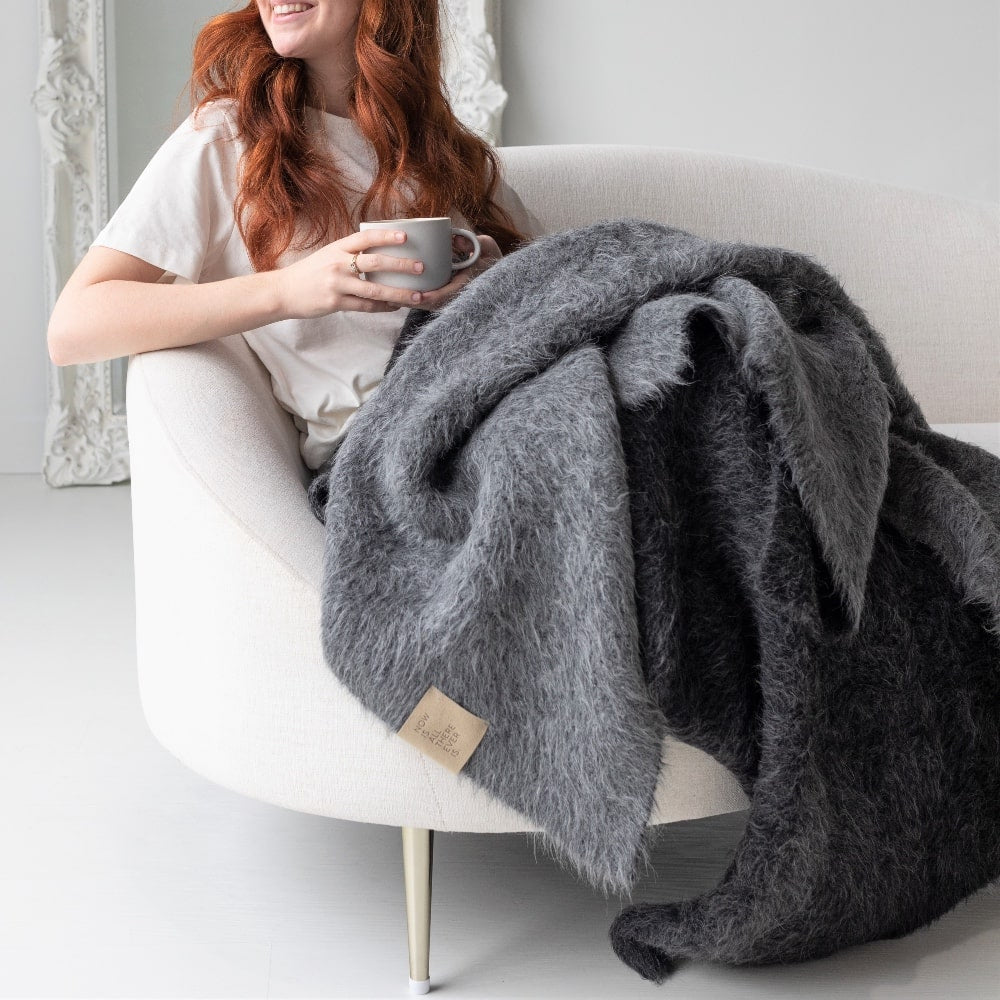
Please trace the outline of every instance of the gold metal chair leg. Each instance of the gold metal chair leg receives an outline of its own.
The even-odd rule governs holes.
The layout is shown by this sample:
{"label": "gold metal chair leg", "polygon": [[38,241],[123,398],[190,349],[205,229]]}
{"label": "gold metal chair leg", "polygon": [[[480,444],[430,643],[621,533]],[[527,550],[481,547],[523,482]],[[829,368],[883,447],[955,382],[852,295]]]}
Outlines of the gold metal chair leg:
{"label": "gold metal chair leg", "polygon": [[402,830],[403,860],[408,939],[410,992],[416,994],[426,994],[430,989],[429,962],[433,843],[433,830],[403,826]]}

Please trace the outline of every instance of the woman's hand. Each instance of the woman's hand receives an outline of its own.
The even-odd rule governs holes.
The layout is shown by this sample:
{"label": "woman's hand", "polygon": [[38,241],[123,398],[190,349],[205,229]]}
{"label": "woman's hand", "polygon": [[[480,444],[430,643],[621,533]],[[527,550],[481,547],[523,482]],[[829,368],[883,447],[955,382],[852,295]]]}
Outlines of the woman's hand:
{"label": "woman's hand", "polygon": [[[431,310],[439,309],[449,301],[471,280],[494,264],[504,256],[493,238],[484,234],[477,234],[481,247],[481,255],[475,264],[454,273],[448,283],[440,288],[423,292],[420,303],[407,303],[410,307]],[[452,237],[453,248],[468,257],[473,251],[473,245],[467,237],[456,234]]]}
{"label": "woman's hand", "polygon": [[338,311],[386,312],[398,309],[402,306],[417,306],[411,290],[387,286],[355,276],[350,267],[353,255],[358,252],[357,267],[359,271],[389,270],[420,274],[424,268],[421,262],[375,252],[379,246],[404,244],[407,233],[394,230],[371,229],[353,233],[321,248],[296,262],[272,272],[278,291],[281,315],[287,318],[314,318]]}

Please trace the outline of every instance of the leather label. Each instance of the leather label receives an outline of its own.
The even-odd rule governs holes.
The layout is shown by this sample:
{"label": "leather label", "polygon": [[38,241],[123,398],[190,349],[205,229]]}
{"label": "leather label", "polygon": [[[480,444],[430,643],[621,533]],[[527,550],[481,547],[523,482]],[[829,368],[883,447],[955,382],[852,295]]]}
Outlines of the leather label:
{"label": "leather label", "polygon": [[398,732],[399,736],[453,773],[458,773],[467,762],[481,741],[488,726],[488,722],[468,711],[431,684]]}

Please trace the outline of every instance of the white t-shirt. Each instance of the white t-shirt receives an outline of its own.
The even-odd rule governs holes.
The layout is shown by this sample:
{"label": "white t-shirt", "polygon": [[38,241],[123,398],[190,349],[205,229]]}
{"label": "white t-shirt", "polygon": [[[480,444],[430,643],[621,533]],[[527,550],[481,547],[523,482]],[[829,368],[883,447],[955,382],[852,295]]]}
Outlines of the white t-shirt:
{"label": "white t-shirt", "polygon": [[[161,282],[202,283],[254,273],[232,211],[238,188],[238,163],[244,145],[237,135],[233,100],[219,100],[190,115],[160,147],[92,245],[102,245],[133,255],[165,270]],[[347,428],[358,407],[377,390],[409,308],[383,313],[340,311],[320,318],[283,320],[241,334],[271,374],[273,392],[283,407],[290,412],[300,433],[300,452],[307,468],[318,469]],[[335,163],[350,189],[345,192],[352,212],[370,186],[377,166],[374,150],[351,119],[309,109],[316,129],[325,133]],[[501,179],[497,200],[524,233],[538,222],[527,213],[515,192]],[[283,267],[313,251],[286,251],[277,263]],[[472,228],[458,211],[450,213],[455,226]]]}

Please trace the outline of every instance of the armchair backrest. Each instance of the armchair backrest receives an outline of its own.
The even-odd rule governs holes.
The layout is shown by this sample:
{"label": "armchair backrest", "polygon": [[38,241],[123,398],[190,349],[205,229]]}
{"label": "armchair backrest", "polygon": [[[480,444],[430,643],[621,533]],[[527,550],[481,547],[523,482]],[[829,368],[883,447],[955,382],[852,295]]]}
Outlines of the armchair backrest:
{"label": "armchair backrest", "polygon": [[583,226],[602,219],[630,216],[651,219],[712,238],[779,246],[808,254],[833,274],[885,339],[904,380],[932,424],[1000,421],[1000,206],[987,202],[967,201],[816,169],[733,155],[671,148],[611,145],[544,145],[500,148],[507,180],[546,233]]}

